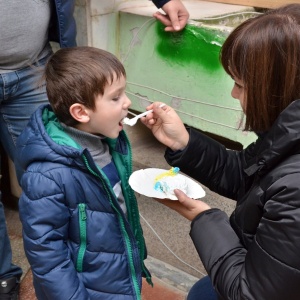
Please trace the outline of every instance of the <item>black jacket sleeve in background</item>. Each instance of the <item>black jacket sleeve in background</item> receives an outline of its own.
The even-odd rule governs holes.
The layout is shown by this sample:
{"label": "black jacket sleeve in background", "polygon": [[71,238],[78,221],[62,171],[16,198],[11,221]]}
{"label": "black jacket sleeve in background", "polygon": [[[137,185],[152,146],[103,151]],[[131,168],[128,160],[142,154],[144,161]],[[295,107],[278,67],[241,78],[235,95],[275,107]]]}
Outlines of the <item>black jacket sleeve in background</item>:
{"label": "black jacket sleeve in background", "polygon": [[172,0],[152,0],[152,1],[158,9],[159,8],[160,8],[165,4],[170,1]]}

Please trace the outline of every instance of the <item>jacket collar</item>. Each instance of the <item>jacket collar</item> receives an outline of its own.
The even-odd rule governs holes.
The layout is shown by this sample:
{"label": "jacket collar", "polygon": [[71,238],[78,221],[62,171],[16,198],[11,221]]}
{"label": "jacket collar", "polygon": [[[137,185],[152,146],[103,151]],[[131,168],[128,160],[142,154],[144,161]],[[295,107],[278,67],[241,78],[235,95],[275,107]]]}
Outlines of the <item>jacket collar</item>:
{"label": "jacket collar", "polygon": [[[84,167],[84,163],[82,159],[82,155],[88,152],[78,144],[65,133],[61,125],[54,114],[50,105],[46,105],[38,108],[36,112],[31,117],[30,121],[17,140],[18,160],[25,170],[31,162],[40,161],[47,161],[60,163],[73,166]],[[107,143],[109,146],[112,153],[127,155],[129,154],[129,150],[127,146],[128,139],[124,131],[121,131],[119,137],[115,139],[107,139]]]}

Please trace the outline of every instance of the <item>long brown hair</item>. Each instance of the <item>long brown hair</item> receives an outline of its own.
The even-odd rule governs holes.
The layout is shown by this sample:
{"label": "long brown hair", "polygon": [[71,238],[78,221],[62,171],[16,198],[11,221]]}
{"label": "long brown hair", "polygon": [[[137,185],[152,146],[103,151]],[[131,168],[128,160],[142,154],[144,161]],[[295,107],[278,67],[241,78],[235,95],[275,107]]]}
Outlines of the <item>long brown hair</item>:
{"label": "long brown hair", "polygon": [[76,47],[72,48],[66,48],[58,50],[49,60],[46,66],[44,77],[46,81],[46,88],[49,101],[53,109],[59,120],[70,126],[74,126],[77,123],[69,113],[70,106],[75,103],[80,103],[91,109],[95,109],[95,100],[98,95],[103,95],[106,85],[112,83],[114,79],[118,79],[122,76],[126,77],[126,75],[124,67],[117,57],[106,51],[92,47]]}
{"label": "long brown hair", "polygon": [[246,21],[233,30],[223,45],[221,52],[221,62],[226,72],[232,76],[235,76],[243,82],[245,89],[245,113],[246,117],[245,130],[251,130],[259,132],[268,130],[282,111],[293,101],[300,98],[300,4],[291,4],[270,11],[264,14]]}

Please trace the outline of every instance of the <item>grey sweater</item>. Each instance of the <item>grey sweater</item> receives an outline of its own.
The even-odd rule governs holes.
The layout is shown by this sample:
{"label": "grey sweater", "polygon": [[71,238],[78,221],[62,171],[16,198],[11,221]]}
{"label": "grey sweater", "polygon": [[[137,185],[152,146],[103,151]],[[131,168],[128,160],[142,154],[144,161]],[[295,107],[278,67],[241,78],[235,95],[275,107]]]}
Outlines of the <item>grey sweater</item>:
{"label": "grey sweater", "polygon": [[17,70],[28,66],[37,60],[41,59],[51,52],[51,47],[48,38],[48,30],[51,13],[51,0],[0,0],[1,13],[0,22],[0,73],[5,73]]}

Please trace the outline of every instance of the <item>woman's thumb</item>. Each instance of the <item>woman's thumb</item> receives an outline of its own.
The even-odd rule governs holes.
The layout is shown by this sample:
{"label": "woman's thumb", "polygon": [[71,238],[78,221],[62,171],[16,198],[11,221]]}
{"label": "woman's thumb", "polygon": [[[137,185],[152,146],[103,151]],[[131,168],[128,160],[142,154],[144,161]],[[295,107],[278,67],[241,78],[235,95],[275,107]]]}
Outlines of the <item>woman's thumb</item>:
{"label": "woman's thumb", "polygon": [[174,192],[175,195],[181,204],[182,203],[185,207],[189,207],[190,205],[190,198],[182,191],[178,189],[175,189]]}
{"label": "woman's thumb", "polygon": [[162,103],[156,103],[153,108],[153,110],[157,116],[161,118],[162,119],[164,118],[165,114],[165,112],[163,108],[165,106],[166,108],[166,104]]}

